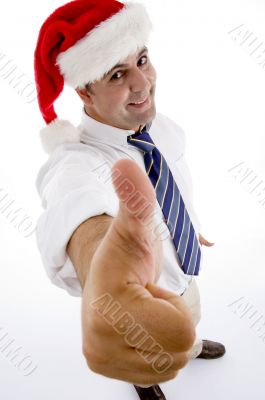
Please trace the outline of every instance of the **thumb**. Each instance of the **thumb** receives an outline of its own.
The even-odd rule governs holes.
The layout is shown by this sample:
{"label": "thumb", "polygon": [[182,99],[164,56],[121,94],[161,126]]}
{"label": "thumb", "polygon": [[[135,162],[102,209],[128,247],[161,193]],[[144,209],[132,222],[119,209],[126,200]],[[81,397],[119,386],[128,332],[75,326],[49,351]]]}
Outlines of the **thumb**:
{"label": "thumb", "polygon": [[140,232],[145,235],[149,232],[150,227],[146,226],[151,224],[151,229],[153,226],[153,214],[156,204],[156,198],[154,189],[150,180],[142,169],[134,161],[127,159],[119,159],[114,165],[112,169],[112,181],[119,200],[119,211],[115,221],[123,231],[127,232],[129,230]]}

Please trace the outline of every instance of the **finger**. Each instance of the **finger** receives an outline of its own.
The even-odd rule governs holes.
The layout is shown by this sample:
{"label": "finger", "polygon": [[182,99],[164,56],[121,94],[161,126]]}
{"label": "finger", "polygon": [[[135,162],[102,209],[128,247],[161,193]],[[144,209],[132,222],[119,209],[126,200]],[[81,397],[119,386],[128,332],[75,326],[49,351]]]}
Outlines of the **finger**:
{"label": "finger", "polygon": [[216,243],[210,242],[204,239],[203,245],[204,245],[208,247],[210,247],[214,245]]}
{"label": "finger", "polygon": [[187,364],[189,360],[188,354],[187,352],[177,353],[172,353],[170,354],[162,351],[158,353],[154,353],[146,351],[140,350],[135,349],[137,348],[129,348],[127,352],[128,357],[129,358],[125,359],[129,361],[128,366],[131,361],[134,366],[140,371],[149,373],[152,373],[154,369],[159,374],[164,373],[162,374],[173,372],[180,369],[184,368]]}
{"label": "finger", "polygon": [[154,369],[151,373],[145,372],[140,372],[135,369],[129,370],[122,368],[113,368],[112,363],[110,362],[104,365],[102,364],[93,364],[89,363],[88,365],[90,369],[96,373],[106,376],[110,378],[121,380],[129,383],[136,384],[150,385],[162,383],[174,379],[177,375],[179,371],[174,371],[168,372],[164,374],[163,373],[159,374]]}
{"label": "finger", "polygon": [[128,286],[127,293],[131,292],[134,299],[133,304],[128,303],[127,307],[131,315],[141,328],[145,332],[155,341],[163,347],[165,351],[180,352],[188,350],[192,345],[195,339],[195,329],[192,321],[192,317],[190,311],[181,297],[172,292],[166,290],[155,285],[151,284],[146,285],[146,288],[136,284],[132,284]]}
{"label": "finger", "polygon": [[93,341],[93,348],[97,355],[93,357],[94,360],[103,364],[110,363],[113,368],[124,368],[128,370],[135,370],[144,373],[152,373],[155,371],[160,374],[163,373],[168,373],[183,368],[188,362],[188,352],[170,353],[166,352],[159,344],[149,340],[146,347],[143,345],[141,349],[140,342],[146,340],[143,336],[138,344],[133,334],[127,334],[126,337],[121,337],[123,343],[115,341],[115,348],[119,348],[119,352],[113,351],[113,339],[108,339],[103,342],[98,340]]}
{"label": "finger", "polygon": [[208,247],[215,245],[213,244],[215,243],[207,241],[200,233],[199,236],[199,241],[201,245],[204,245]]}

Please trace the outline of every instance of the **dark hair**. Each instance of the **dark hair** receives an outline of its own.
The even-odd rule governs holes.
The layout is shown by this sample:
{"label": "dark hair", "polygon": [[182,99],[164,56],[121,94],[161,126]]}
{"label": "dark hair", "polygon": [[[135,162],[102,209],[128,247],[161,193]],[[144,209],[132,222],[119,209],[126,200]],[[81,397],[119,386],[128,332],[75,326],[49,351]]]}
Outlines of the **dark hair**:
{"label": "dark hair", "polygon": [[87,83],[85,86],[86,89],[89,93],[94,94],[95,94],[91,88],[90,85],[90,83]]}

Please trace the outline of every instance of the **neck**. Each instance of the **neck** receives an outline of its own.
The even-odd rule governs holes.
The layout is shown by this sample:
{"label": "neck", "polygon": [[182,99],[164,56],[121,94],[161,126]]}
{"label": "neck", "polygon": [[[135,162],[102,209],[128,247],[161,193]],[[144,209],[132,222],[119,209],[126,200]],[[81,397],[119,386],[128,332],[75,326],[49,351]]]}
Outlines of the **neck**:
{"label": "neck", "polygon": [[[130,129],[135,131],[135,133],[140,133],[140,132],[145,125],[141,125],[136,129],[134,128]],[[88,115],[90,118],[97,119],[93,117],[94,116],[89,115],[85,107],[85,105],[83,108],[86,115]],[[103,122],[98,119],[97,120],[100,122]]]}

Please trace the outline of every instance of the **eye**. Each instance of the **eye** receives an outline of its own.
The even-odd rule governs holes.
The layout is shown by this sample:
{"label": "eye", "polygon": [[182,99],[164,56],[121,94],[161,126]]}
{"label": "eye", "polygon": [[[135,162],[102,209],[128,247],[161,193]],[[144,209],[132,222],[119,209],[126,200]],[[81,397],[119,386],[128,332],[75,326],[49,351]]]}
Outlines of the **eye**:
{"label": "eye", "polygon": [[144,59],[145,59],[145,62],[144,63],[140,63],[140,65],[143,65],[147,63],[148,59],[149,58],[145,55],[146,56],[142,56],[139,60],[139,62]]}
{"label": "eye", "polygon": [[[123,75],[123,71],[117,71],[115,74],[114,73],[110,79],[111,80],[116,80],[120,79]],[[148,60],[148,57],[145,55],[141,57],[138,62],[138,65],[143,65],[147,64]],[[140,61],[144,60],[144,62],[142,62]],[[120,77],[119,74],[122,74]]]}
{"label": "eye", "polygon": [[118,71],[114,74],[113,74],[110,80],[115,80],[119,79],[118,74],[121,73],[122,73],[122,71]]}

